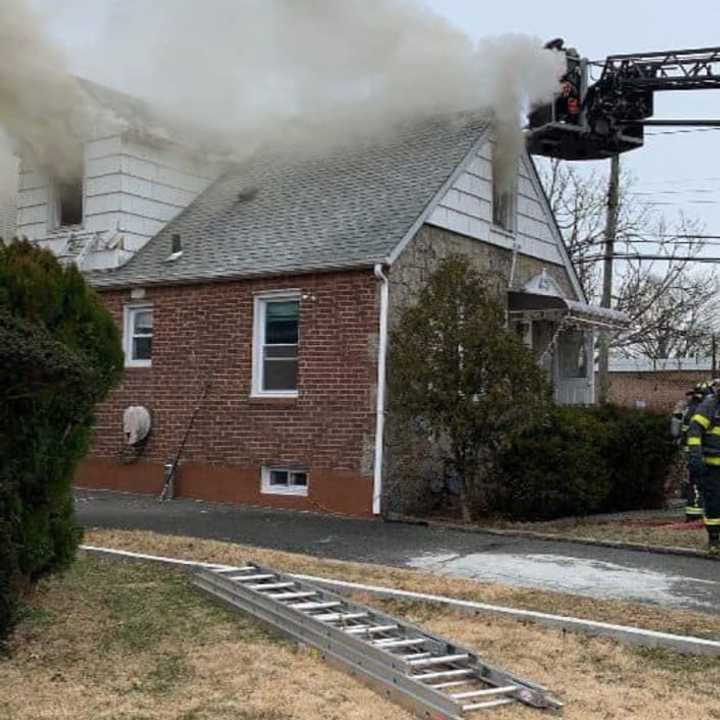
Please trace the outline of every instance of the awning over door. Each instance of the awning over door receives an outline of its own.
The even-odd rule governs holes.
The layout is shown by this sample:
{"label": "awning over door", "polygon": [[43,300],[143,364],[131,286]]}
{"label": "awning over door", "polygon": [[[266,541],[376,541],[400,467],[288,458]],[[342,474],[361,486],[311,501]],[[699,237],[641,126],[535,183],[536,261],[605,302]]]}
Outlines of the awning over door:
{"label": "awning over door", "polygon": [[583,324],[603,329],[620,330],[627,328],[631,323],[626,314],[618,311],[563,298],[555,295],[538,294],[518,291],[508,291],[508,307],[511,319],[520,320],[542,320],[558,322],[562,320],[570,321],[576,324]]}

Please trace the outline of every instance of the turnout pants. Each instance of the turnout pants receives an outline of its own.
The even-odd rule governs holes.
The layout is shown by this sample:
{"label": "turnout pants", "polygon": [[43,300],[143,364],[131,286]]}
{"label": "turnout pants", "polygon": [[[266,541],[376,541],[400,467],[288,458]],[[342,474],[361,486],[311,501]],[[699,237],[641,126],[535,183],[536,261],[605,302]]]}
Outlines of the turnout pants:
{"label": "turnout pants", "polygon": [[705,467],[705,472],[702,479],[702,487],[704,502],[704,522],[710,538],[720,538],[720,466],[711,465]]}

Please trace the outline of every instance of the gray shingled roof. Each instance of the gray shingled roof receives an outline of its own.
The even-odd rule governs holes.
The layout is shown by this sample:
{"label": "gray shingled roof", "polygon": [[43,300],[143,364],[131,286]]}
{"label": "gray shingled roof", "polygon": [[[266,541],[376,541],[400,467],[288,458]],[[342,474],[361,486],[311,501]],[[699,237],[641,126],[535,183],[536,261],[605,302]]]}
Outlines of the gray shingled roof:
{"label": "gray shingled roof", "polygon": [[[127,263],[117,270],[87,273],[92,284],[99,288],[143,284],[187,282],[269,274],[298,273],[325,269],[369,266],[386,258],[399,243],[484,132],[487,124],[477,118],[463,122],[425,122],[404,129],[389,142],[357,147],[322,158],[290,161],[279,158],[258,158],[220,178]],[[173,233],[181,235],[183,252],[179,259],[168,263]],[[254,196],[246,191],[251,188],[258,189]]]}

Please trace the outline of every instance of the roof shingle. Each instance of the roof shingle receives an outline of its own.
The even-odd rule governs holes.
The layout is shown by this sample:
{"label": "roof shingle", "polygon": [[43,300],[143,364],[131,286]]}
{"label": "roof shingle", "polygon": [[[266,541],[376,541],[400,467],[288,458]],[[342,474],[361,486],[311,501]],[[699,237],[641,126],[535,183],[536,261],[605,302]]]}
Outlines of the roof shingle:
{"label": "roof shingle", "polygon": [[[159,233],[124,266],[116,270],[87,273],[89,281],[98,288],[146,284],[169,284],[271,274],[296,273],[326,269],[369,266],[386,258],[403,238],[486,130],[487,122],[476,117],[444,122],[436,121],[419,123],[397,132],[392,140],[334,152],[326,157],[300,160],[261,156],[223,175]],[[181,235],[183,253],[179,259],[167,263],[173,234]]]}

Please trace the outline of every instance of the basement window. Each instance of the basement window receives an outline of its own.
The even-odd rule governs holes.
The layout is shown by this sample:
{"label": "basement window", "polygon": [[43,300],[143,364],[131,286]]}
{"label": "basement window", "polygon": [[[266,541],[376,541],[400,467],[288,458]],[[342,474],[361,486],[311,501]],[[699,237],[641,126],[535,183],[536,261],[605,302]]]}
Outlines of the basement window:
{"label": "basement window", "polygon": [[299,299],[299,295],[272,294],[255,298],[255,308],[253,348],[253,373],[252,396],[297,397],[298,391]]}
{"label": "basement window", "polygon": [[303,469],[297,469],[278,467],[263,467],[261,473],[261,492],[265,494],[274,494],[307,496],[309,479],[307,471]]}
{"label": "basement window", "polygon": [[125,363],[126,367],[150,367],[152,356],[153,324],[153,307],[148,305],[140,306],[126,306],[125,311],[124,334]]}
{"label": "basement window", "polygon": [[73,180],[55,181],[54,185],[55,205],[55,225],[58,227],[69,227],[82,225],[83,221],[83,183],[81,179]]}

